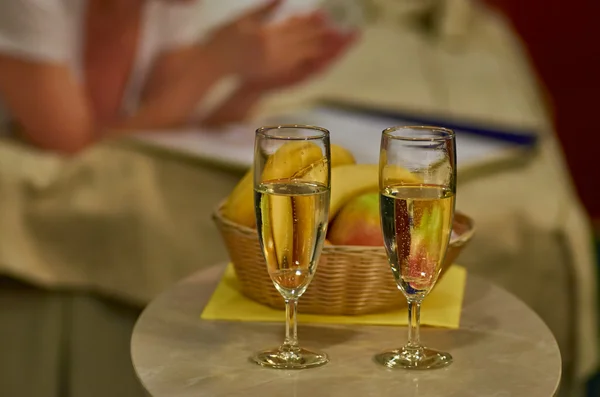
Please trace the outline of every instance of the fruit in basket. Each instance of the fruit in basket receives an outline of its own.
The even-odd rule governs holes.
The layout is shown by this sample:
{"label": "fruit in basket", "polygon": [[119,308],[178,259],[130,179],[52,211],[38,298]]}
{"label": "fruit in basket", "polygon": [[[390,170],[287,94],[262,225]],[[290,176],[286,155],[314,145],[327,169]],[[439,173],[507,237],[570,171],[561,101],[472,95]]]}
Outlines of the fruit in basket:
{"label": "fruit in basket", "polygon": [[238,224],[246,226],[252,227],[255,222],[255,211],[252,204],[254,199],[253,194],[253,173],[251,169],[244,176],[232,191],[223,207],[223,215],[228,219]]}
{"label": "fruit in basket", "polygon": [[[344,206],[352,199],[364,193],[375,192],[379,192],[379,166],[375,164],[353,164],[334,168],[331,172],[331,194],[329,220],[331,221]],[[386,167],[386,179],[398,182],[402,181],[407,182],[418,183],[419,180],[417,176],[402,167]]]}
{"label": "fruit in basket", "polygon": [[339,212],[330,224],[328,238],[332,244],[337,245],[370,246],[383,246],[383,237],[380,218],[379,207],[379,193],[376,191],[357,196],[351,199]]}
{"label": "fruit in basket", "polygon": [[[298,141],[285,144],[268,159],[263,171],[267,179],[272,179],[289,178],[300,170],[308,166],[322,158],[321,149],[317,146],[309,142],[302,142]],[[254,208],[253,173],[250,169],[234,189],[230,195],[223,209],[225,216],[236,223],[250,227],[254,227],[256,222]]]}
{"label": "fruit in basket", "polygon": [[329,219],[331,221],[345,204],[353,198],[366,192],[378,192],[378,166],[370,164],[354,164],[337,167],[331,171],[331,193]]}
{"label": "fruit in basket", "polygon": [[322,149],[317,145],[311,142],[293,141],[282,145],[276,152],[269,156],[263,170],[263,180],[273,180],[289,178],[302,173],[311,167],[316,163],[323,160]]}
{"label": "fruit in basket", "polygon": [[355,164],[356,160],[351,152],[345,148],[335,144],[330,144],[330,152],[332,168],[348,164]]}
{"label": "fruit in basket", "polygon": [[[375,164],[356,164],[353,155],[346,148],[331,144],[331,194],[329,218],[330,223],[341,209],[351,200],[366,193],[376,193],[379,189],[379,167]],[[285,144],[268,159],[263,172],[266,180],[282,179],[313,173],[323,173],[323,168],[319,167],[322,156],[320,148],[309,142],[302,142],[298,141]],[[225,203],[222,211],[225,218],[237,224],[252,228],[256,227],[256,222],[254,204],[253,173],[251,169],[235,187]],[[418,178],[407,170],[400,167],[386,167],[386,180],[413,182],[418,182]]]}
{"label": "fruit in basket", "polygon": [[[321,149],[309,142],[302,142],[298,141],[285,144],[273,155],[273,159],[268,160],[263,171],[267,179],[278,179],[289,178],[300,172],[309,172],[314,165],[322,158]],[[256,222],[254,205],[253,174],[252,168],[244,176],[236,186],[226,201],[223,208],[223,215],[232,222],[252,228],[256,226]],[[331,165],[334,170],[338,166],[356,163],[353,155],[345,148],[332,144],[330,148],[331,152]]]}

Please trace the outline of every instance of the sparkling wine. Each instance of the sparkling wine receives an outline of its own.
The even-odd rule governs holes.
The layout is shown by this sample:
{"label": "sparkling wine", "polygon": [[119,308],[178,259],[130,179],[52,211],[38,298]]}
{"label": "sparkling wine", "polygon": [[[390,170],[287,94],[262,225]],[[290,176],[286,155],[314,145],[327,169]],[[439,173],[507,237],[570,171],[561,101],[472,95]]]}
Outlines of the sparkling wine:
{"label": "sparkling wine", "polygon": [[381,193],[381,212],[384,241],[392,271],[398,285],[402,291],[407,297],[420,299],[424,298],[434,285],[440,273],[450,238],[454,213],[455,197],[451,190],[437,185],[396,185],[385,188]]}
{"label": "sparkling wine", "polygon": [[299,297],[304,293],[314,274],[326,234],[329,208],[330,191],[326,186],[317,183],[294,180],[278,180],[259,185],[255,190],[255,206],[259,239],[263,249],[269,274],[279,292],[287,299]]}

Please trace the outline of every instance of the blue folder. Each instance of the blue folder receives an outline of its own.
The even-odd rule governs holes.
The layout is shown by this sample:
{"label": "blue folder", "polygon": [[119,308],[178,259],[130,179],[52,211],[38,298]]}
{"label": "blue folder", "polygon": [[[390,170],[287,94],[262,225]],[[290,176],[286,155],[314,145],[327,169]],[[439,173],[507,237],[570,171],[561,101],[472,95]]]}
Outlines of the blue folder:
{"label": "blue folder", "polygon": [[436,126],[448,128],[453,130],[458,133],[466,133],[503,141],[511,143],[515,145],[527,147],[532,147],[536,145],[538,138],[537,132],[533,130],[510,128],[501,128],[484,126],[474,123],[464,122],[456,120],[450,120],[439,117],[418,115],[394,111],[369,108],[364,106],[360,106],[327,102],[327,107],[333,108],[337,108],[342,111],[350,111],[367,115],[382,117],[392,120],[396,120],[402,124],[410,124]]}

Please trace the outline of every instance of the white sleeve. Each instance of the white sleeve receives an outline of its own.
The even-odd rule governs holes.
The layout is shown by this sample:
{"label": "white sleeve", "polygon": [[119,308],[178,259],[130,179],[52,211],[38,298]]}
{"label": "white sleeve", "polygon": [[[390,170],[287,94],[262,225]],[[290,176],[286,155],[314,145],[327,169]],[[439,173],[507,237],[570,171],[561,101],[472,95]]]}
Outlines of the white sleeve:
{"label": "white sleeve", "polygon": [[37,61],[59,62],[67,60],[69,39],[66,33],[67,22],[65,9],[62,0],[0,0],[0,53],[4,54]]}
{"label": "white sleeve", "polygon": [[193,1],[187,4],[169,4],[165,5],[164,22],[162,42],[163,44],[162,48],[166,50],[192,45],[202,40],[207,32],[202,16],[202,12],[201,1]]}

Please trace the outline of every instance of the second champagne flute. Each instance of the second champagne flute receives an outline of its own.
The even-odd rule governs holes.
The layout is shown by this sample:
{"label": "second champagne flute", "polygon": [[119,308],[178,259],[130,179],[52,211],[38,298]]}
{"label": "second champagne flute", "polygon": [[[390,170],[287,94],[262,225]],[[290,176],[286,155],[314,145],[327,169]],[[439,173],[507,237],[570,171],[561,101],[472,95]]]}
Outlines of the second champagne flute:
{"label": "second champagne flute", "polygon": [[286,327],[285,340],[280,347],[257,352],[252,359],[259,365],[273,368],[298,369],[320,366],[329,361],[325,353],[304,349],[299,346],[297,335],[297,304],[300,297],[306,290],[315,273],[327,230],[330,195],[330,153],[329,132],[321,127],[294,125],[275,126],[257,129],[255,143],[254,175],[255,205],[259,240],[271,279],[286,303]]}
{"label": "second champagne flute", "polygon": [[385,246],[391,270],[399,288],[405,296],[409,305],[409,341],[404,347],[381,353],[375,357],[377,362],[391,368],[422,369],[439,368],[449,365],[452,361],[451,354],[427,348],[421,345],[419,335],[421,303],[437,282],[450,240],[455,206],[456,182],[456,162],[455,139],[453,131],[444,128],[415,126],[411,127],[395,127],[384,130],[382,134],[379,171],[381,220]]}

